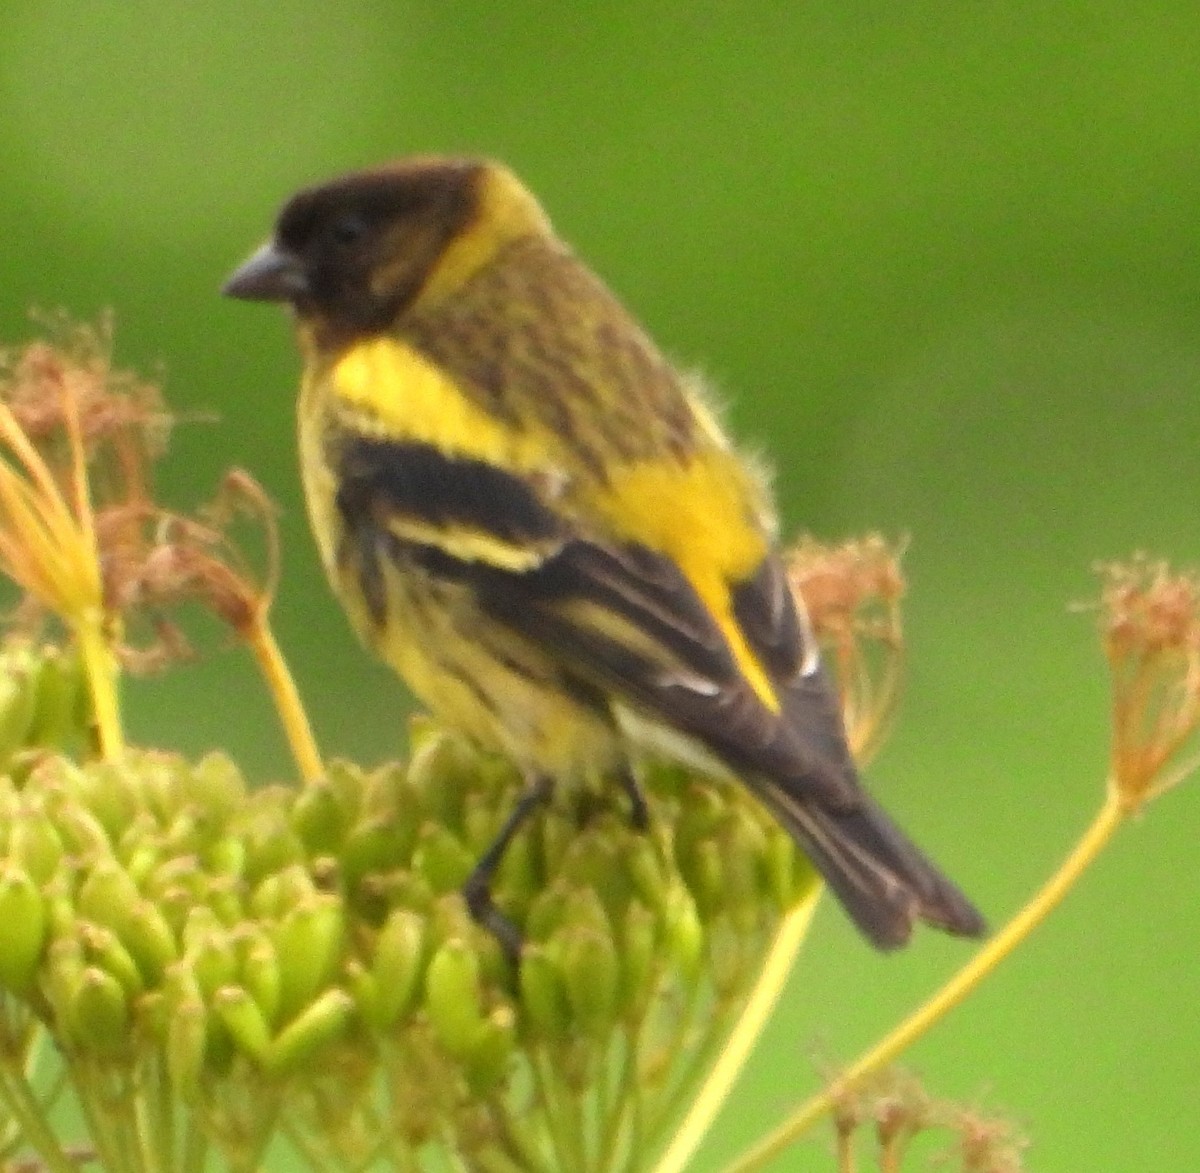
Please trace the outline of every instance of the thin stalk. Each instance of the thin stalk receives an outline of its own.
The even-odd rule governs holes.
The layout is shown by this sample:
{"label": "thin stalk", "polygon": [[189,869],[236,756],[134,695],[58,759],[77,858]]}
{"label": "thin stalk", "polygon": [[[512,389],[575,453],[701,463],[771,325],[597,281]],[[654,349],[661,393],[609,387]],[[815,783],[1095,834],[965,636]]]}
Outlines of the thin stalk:
{"label": "thin stalk", "polygon": [[50,1173],[78,1173],[76,1166],[65,1153],[48,1122],[36,1097],[20,1072],[15,1072],[6,1061],[0,1067],[0,1098],[5,1108],[18,1124],[24,1139],[34,1150]]}
{"label": "thin stalk", "polygon": [[118,683],[119,679],[119,665],[113,648],[103,629],[103,618],[98,614],[79,617],[73,625],[90,691],[101,755],[107,761],[119,760],[124,751],[124,736],[120,715]]}
{"label": "thin stalk", "polygon": [[241,632],[256,660],[273,699],[296,766],[303,781],[310,782],[325,775],[323,762],[294,678],[270,627],[265,608],[256,610],[252,619]]}
{"label": "thin stalk", "polygon": [[812,921],[820,889],[817,888],[783,918],[757,982],[716,1063],[713,1067],[663,1156],[655,1168],[655,1173],[680,1173],[694,1154],[726,1099],[770,1017],[792,969],[796,955]]}
{"label": "thin stalk", "polygon": [[751,1173],[764,1167],[830,1111],[835,1103],[859,1087],[866,1078],[889,1064],[965,998],[1056,908],[1086,869],[1091,866],[1130,811],[1116,788],[1112,786],[1100,811],[1061,866],[1037,894],[928,1001],[820,1093],[810,1099],[777,1128],[725,1168],[725,1173]]}

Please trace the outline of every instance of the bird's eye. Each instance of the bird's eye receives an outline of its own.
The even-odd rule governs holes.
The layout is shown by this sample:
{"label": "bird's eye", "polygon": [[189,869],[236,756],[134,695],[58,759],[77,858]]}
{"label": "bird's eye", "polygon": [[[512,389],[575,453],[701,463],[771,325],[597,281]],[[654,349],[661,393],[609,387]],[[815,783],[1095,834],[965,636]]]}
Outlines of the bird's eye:
{"label": "bird's eye", "polygon": [[357,243],[366,234],[367,228],[366,222],[358,216],[345,216],[333,222],[331,229],[331,235],[334,242],[340,246],[347,246]]}

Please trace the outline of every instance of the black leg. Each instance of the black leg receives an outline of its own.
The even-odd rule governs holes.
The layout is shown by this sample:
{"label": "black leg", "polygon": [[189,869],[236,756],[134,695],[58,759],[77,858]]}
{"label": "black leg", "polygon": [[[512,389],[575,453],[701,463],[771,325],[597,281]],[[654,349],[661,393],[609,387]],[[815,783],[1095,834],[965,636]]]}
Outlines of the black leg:
{"label": "black leg", "polygon": [[481,857],[462,887],[463,898],[473,919],[493,935],[514,967],[518,966],[522,942],[520,933],[516,926],[496,908],[492,900],[491,883],[513,838],[534,811],[549,800],[553,790],[553,779],[542,774],[536,777],[521,795],[495,839]]}
{"label": "black leg", "polygon": [[648,830],[650,821],[647,801],[630,766],[626,763],[619,768],[618,776],[621,785],[630,800],[631,808],[630,817],[631,823],[636,830],[643,832]]}

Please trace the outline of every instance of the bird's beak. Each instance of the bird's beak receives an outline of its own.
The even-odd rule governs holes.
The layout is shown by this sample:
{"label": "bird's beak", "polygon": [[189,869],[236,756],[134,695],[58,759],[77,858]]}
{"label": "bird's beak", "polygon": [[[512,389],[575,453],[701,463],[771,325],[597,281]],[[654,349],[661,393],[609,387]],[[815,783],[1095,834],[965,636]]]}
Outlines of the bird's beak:
{"label": "bird's beak", "polygon": [[309,282],[299,259],[293,254],[281,249],[272,241],[262,246],[234,271],[222,287],[224,296],[247,300],[292,302],[307,295],[310,291]]}

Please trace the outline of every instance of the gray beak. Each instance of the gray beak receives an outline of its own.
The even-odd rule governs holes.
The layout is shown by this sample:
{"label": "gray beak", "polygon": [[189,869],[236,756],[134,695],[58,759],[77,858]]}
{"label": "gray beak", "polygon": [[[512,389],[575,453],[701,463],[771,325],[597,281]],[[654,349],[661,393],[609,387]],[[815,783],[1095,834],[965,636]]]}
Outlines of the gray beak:
{"label": "gray beak", "polygon": [[311,290],[299,257],[278,248],[274,242],[267,242],[234,271],[222,287],[222,295],[245,300],[292,302],[307,295]]}

